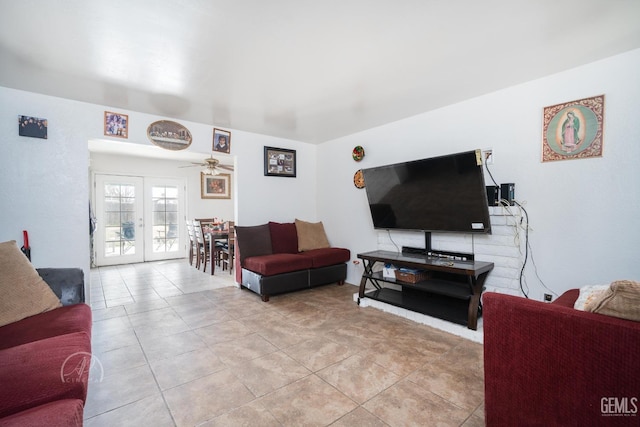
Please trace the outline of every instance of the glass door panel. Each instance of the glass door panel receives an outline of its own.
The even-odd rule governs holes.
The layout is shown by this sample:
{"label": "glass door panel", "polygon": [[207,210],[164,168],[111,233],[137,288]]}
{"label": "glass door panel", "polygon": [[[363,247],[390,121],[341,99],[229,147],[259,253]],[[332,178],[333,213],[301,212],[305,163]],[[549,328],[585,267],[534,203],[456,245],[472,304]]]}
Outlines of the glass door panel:
{"label": "glass door panel", "polygon": [[184,217],[184,196],[183,192],[184,182],[180,180],[164,179],[147,179],[145,183],[150,199],[150,210],[147,214],[147,223],[151,224],[148,240],[152,243],[146,247],[145,259],[154,260],[183,257],[185,253],[184,233],[179,224],[184,223],[178,219]]}
{"label": "glass door panel", "polygon": [[98,265],[109,265],[139,262],[144,261],[144,245],[142,233],[143,225],[143,180],[139,177],[96,175],[95,189],[96,194],[97,232],[95,236],[96,240],[96,261]]}

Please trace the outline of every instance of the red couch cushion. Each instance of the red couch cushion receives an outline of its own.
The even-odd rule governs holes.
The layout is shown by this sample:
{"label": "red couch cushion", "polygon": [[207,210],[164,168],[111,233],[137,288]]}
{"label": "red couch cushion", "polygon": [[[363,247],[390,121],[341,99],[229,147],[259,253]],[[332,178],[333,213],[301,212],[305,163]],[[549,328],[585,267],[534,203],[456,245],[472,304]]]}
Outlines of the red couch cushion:
{"label": "red couch cushion", "polygon": [[554,304],[566,307],[573,308],[578,297],[579,297],[580,291],[579,289],[572,289],[565,292],[552,303]]}
{"label": "red couch cushion", "polygon": [[271,236],[272,249],[274,254],[281,253],[285,253],[298,254],[298,240],[297,229],[295,223],[286,223],[268,222]]}
{"label": "red couch cushion", "polygon": [[69,427],[79,427],[83,425],[83,402],[78,399],[65,399],[41,405],[0,419],[0,426],[5,427],[44,426]]}
{"label": "red couch cushion", "polygon": [[[0,351],[0,417],[14,414],[47,403],[63,399],[78,399],[84,402],[86,398],[91,347],[89,335],[83,331],[45,339],[1,350]],[[80,363],[84,360],[85,364]]]}
{"label": "red couch cushion", "polygon": [[264,276],[272,276],[278,274],[308,269],[312,267],[312,260],[308,257],[304,257],[298,254],[293,254],[279,253],[281,254],[276,254],[252,257],[246,258],[244,262],[244,268]]}
{"label": "red couch cushion", "polygon": [[299,255],[303,256],[311,261],[312,268],[318,268],[347,262],[350,258],[350,252],[348,249],[340,248],[323,248],[321,249],[317,249],[301,252]]}
{"label": "red couch cushion", "polygon": [[85,304],[76,304],[59,308],[20,320],[16,322],[0,327],[0,350],[60,335],[77,332],[86,332],[90,337],[92,316],[90,307]]}

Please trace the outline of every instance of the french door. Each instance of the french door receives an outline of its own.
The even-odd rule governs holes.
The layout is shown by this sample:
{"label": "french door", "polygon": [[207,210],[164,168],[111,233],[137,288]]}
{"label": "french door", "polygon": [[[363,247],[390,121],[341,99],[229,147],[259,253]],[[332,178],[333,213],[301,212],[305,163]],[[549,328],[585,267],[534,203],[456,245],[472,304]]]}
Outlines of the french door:
{"label": "french door", "polygon": [[176,179],[145,178],[145,197],[144,201],[145,211],[145,224],[149,224],[145,229],[145,261],[149,261],[185,257],[184,219],[185,218],[184,207],[185,203],[184,199],[184,181]]}
{"label": "french door", "polygon": [[95,192],[97,227],[94,241],[96,265],[100,266],[133,263],[184,257],[185,240],[180,218],[184,218],[184,181],[177,179],[168,179],[113,175],[95,174]]}

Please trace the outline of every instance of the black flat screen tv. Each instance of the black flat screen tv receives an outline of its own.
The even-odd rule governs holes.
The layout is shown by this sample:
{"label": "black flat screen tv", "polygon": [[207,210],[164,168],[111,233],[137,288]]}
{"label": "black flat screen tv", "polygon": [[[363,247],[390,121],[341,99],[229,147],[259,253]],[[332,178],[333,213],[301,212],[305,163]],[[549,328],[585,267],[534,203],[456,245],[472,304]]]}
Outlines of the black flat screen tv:
{"label": "black flat screen tv", "polygon": [[368,201],[374,228],[381,229],[416,230],[434,232],[491,233],[487,196],[482,166],[481,150],[476,150],[364,169],[363,173]]}

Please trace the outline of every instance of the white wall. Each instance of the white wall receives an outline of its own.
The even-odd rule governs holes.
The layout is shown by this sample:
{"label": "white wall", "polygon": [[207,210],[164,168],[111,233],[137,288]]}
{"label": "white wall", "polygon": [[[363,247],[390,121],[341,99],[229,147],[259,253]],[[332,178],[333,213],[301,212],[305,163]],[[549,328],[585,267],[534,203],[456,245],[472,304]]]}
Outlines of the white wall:
{"label": "white wall", "polygon": [[[89,268],[89,232],[88,163],[87,136],[99,132],[102,126],[102,109],[96,106],[7,89],[0,89],[0,241],[13,240],[22,241],[22,229],[28,230],[32,249],[32,262],[37,267],[83,267],[87,280]],[[48,139],[38,139],[18,136],[18,115],[34,116],[48,119]]]}
{"label": "white wall", "polygon": [[[235,138],[235,147],[232,142],[232,151],[237,157],[236,174],[239,204],[236,208],[238,225],[256,225],[265,223],[269,221],[284,222],[290,222],[297,218],[314,222],[317,218],[316,183],[316,160],[317,146],[278,138],[254,134],[234,132],[243,136],[240,143]],[[269,146],[296,150],[297,158],[297,178],[264,176],[263,146]]]}
{"label": "white wall", "polygon": [[[631,52],[400,121],[329,142],[320,146],[318,154],[318,195],[319,217],[326,221],[332,243],[351,248],[353,260],[357,253],[377,249],[386,237],[373,230],[364,190],[357,190],[351,182],[357,169],[479,148],[492,148],[496,158],[491,170],[498,183],[512,182],[516,183],[516,197],[528,210],[531,226],[530,240],[538,273],[547,286],[559,294],[569,288],[626,278],[640,280],[640,263],[637,258],[640,235],[640,170],[638,163],[640,156],[640,49]],[[604,155],[600,158],[541,163],[542,111],[545,106],[605,94]],[[529,260],[526,276],[532,298],[541,299],[544,292]],[[347,282],[358,284],[363,267],[350,264]],[[358,164],[351,159],[351,151],[356,144],[365,147],[366,157]],[[422,235],[416,232],[415,247],[424,242]],[[500,260],[496,259],[496,267],[500,267]]]}

